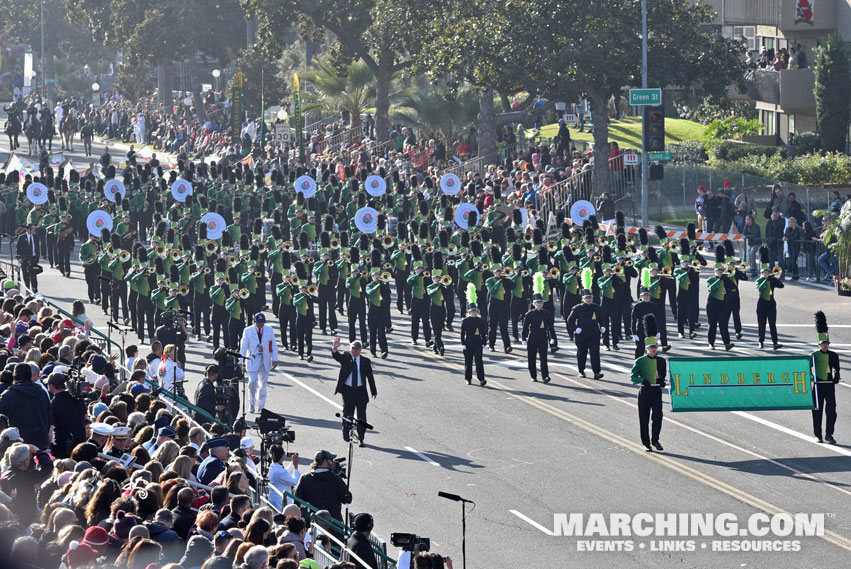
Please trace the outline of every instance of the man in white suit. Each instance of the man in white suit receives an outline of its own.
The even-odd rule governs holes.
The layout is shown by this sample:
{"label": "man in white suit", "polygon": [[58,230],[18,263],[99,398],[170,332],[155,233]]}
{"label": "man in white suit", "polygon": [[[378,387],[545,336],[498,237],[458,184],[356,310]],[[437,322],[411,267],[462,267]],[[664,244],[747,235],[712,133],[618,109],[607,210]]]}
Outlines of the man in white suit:
{"label": "man in white suit", "polygon": [[244,368],[249,377],[250,412],[255,413],[255,403],[258,412],[265,407],[267,384],[269,372],[277,367],[278,359],[277,342],[272,327],[265,324],[266,320],[263,313],[257,313],[254,318],[255,325],[244,329],[240,349],[240,353],[247,358]]}

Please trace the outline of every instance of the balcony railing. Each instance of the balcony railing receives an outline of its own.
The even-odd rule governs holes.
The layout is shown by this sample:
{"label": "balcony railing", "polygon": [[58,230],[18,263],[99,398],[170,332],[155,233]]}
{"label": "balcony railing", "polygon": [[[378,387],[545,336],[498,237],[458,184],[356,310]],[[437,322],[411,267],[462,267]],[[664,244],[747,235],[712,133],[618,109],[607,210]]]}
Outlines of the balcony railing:
{"label": "balcony railing", "polygon": [[756,101],[780,105],[785,112],[811,113],[815,110],[814,87],[814,72],[810,69],[790,69],[778,71],[755,70],[750,73],[747,79],[747,97]]}

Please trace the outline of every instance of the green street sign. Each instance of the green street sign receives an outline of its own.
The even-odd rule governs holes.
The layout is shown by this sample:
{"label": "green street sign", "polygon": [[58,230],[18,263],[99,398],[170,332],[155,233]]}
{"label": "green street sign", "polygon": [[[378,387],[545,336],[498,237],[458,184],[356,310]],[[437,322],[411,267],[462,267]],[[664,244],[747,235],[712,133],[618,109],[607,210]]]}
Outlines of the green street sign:
{"label": "green street sign", "polygon": [[59,83],[58,79],[45,79],[46,83]]}
{"label": "green street sign", "polygon": [[660,152],[648,152],[648,161],[672,161],[672,151],[662,151]]}
{"label": "green street sign", "polygon": [[653,105],[653,106],[662,104],[662,92],[661,88],[650,88],[646,89],[630,89],[629,94],[629,103],[634,106]]}

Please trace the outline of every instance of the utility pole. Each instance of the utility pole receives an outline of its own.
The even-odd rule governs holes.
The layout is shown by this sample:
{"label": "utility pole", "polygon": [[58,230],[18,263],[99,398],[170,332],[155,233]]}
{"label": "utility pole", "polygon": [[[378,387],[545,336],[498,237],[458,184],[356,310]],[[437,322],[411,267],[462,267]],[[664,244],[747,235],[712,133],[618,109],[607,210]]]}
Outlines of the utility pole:
{"label": "utility pole", "polygon": [[41,0],[40,5],[40,28],[41,58],[42,80],[42,89],[44,101],[45,105],[49,99],[49,85],[47,81],[45,50],[44,23],[44,0]]}
{"label": "utility pole", "polygon": [[[645,126],[643,107],[642,110],[642,152],[641,175],[641,226],[645,228],[648,227],[649,173],[649,163],[646,146],[646,137],[644,133]],[[642,0],[642,61],[641,65],[642,81],[642,88],[646,89],[648,85],[647,69],[648,59],[647,0]]]}

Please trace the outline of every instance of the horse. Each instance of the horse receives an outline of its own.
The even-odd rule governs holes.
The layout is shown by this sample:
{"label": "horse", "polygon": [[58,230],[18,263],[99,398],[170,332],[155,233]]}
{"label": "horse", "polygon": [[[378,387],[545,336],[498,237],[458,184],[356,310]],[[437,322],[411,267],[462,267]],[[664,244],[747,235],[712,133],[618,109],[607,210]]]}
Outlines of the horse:
{"label": "horse", "polygon": [[41,133],[41,125],[39,120],[33,113],[29,118],[29,123],[25,133],[28,140],[28,156],[37,155],[39,150],[38,144],[39,142],[39,137]]}
{"label": "horse", "polygon": [[13,105],[9,108],[4,108],[7,113],[7,118],[5,126],[5,131],[9,138],[9,142],[10,150],[13,151],[20,147],[18,137],[22,131],[22,127],[19,112],[15,105]]}
{"label": "horse", "polygon": [[63,145],[63,149],[67,149],[73,152],[73,139],[78,127],[78,120],[74,113],[68,112],[63,118],[60,128]]}
{"label": "horse", "polygon": [[47,113],[42,117],[41,126],[41,130],[39,138],[39,144],[48,147],[48,152],[52,152],[52,140],[55,134],[53,117],[51,113]]}

